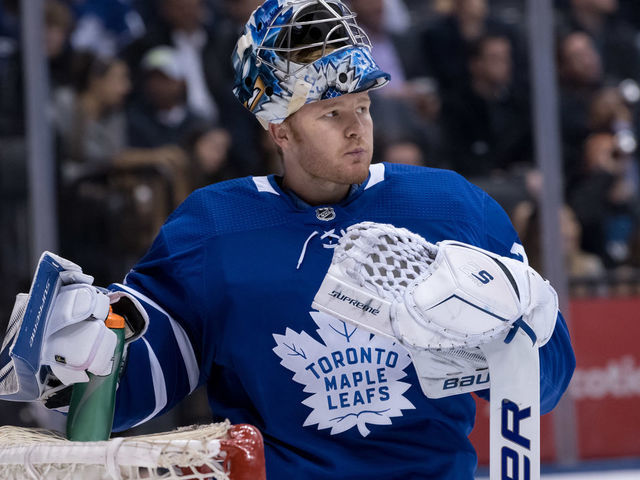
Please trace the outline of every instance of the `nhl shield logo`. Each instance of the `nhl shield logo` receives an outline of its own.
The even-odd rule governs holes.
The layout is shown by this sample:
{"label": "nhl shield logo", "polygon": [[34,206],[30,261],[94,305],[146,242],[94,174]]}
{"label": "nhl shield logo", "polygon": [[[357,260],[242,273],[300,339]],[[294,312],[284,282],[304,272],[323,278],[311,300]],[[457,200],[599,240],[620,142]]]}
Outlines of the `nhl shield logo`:
{"label": "nhl shield logo", "polygon": [[320,208],[316,209],[316,216],[319,220],[324,221],[330,221],[336,218],[336,214],[333,208],[331,207],[323,207],[325,208]]}

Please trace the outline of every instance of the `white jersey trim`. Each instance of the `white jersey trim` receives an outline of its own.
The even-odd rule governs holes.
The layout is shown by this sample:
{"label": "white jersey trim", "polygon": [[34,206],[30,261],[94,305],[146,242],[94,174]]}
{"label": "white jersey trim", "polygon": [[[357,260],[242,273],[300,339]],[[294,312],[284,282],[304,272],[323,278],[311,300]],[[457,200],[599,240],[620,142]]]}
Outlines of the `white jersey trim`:
{"label": "white jersey trim", "polygon": [[188,376],[190,389],[190,393],[194,391],[198,384],[199,376],[199,369],[193,348],[186,333],[179,323],[174,320],[165,310],[152,300],[143,294],[125,285],[119,284],[115,284],[140,300],[148,304],[167,317],[171,326],[177,343],[179,347]]}
{"label": "white jersey trim", "polygon": [[370,166],[369,171],[370,169],[370,177],[368,182],[364,189],[366,190],[381,182],[385,180],[385,165],[381,163],[377,163],[379,164],[374,164]]}
{"label": "white jersey trim", "polygon": [[273,187],[269,181],[268,177],[264,176],[259,177],[252,177],[255,185],[259,192],[269,193],[280,196],[279,194]]}
{"label": "white jersey trim", "polygon": [[167,404],[167,396],[166,385],[162,369],[157,357],[148,342],[144,337],[141,337],[147,348],[149,356],[150,366],[155,398],[155,407],[151,414],[136,424],[133,427],[143,424],[157,415]]}

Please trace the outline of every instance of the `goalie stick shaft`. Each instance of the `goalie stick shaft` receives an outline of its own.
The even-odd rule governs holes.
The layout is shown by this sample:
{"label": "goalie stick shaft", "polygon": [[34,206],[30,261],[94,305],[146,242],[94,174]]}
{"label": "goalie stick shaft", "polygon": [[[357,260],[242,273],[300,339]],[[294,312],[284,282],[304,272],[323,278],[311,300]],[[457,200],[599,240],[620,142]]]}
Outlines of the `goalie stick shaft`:
{"label": "goalie stick shaft", "polygon": [[540,480],[540,425],[539,348],[531,345],[531,338],[520,329],[509,344],[505,344],[503,339],[497,339],[480,347],[486,356],[491,377],[490,397],[490,480]]}

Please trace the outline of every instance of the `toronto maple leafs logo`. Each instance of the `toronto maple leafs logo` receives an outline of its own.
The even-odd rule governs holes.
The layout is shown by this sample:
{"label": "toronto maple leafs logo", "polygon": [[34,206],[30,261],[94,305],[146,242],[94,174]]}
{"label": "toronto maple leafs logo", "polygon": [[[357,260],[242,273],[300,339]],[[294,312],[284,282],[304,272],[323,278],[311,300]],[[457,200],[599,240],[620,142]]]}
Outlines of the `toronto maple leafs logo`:
{"label": "toronto maple leafs logo", "polygon": [[400,380],[406,376],[405,368],[410,364],[410,357],[404,349],[388,339],[370,333],[321,312],[309,312],[318,327],[317,332],[324,343],[320,343],[304,331],[298,333],[287,327],[285,335],[273,334],[277,345],[273,350],[282,359],[281,364],[294,373],[293,380],[305,386],[303,392],[311,394],[302,403],[313,409],[302,426],[318,425],[318,429],[331,428],[332,435],[344,432],[355,426],[364,438],[370,433],[367,424],[388,425],[392,423],[391,418],[403,415],[402,410],[415,409],[414,405],[402,395],[411,385]]}

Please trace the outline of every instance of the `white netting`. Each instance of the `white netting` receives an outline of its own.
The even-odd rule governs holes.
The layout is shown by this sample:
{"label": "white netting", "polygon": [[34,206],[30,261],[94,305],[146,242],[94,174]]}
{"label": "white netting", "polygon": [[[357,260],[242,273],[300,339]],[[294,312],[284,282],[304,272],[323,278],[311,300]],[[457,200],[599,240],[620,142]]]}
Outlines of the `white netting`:
{"label": "white netting", "polygon": [[359,268],[354,271],[348,271],[358,282],[371,288],[383,297],[401,299],[410,283],[428,272],[437,252],[437,247],[420,236],[405,229],[371,222],[362,222],[348,228],[345,234],[340,240],[336,258],[333,262],[339,262],[346,257],[354,259],[357,265],[361,264],[364,269]]}
{"label": "white netting", "polygon": [[225,442],[233,443],[233,439],[228,439],[229,421],[205,426],[192,426],[161,434],[111,439],[105,442],[72,442],[46,431],[12,427],[0,427],[0,477],[4,480],[44,479],[48,480],[167,479],[197,480],[238,478],[229,475],[229,457]]}

